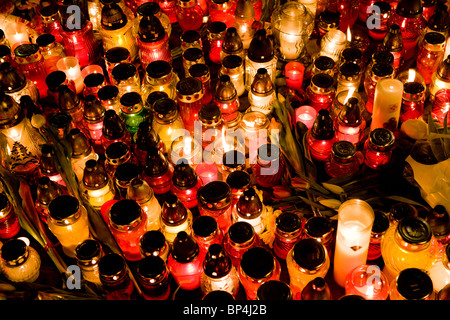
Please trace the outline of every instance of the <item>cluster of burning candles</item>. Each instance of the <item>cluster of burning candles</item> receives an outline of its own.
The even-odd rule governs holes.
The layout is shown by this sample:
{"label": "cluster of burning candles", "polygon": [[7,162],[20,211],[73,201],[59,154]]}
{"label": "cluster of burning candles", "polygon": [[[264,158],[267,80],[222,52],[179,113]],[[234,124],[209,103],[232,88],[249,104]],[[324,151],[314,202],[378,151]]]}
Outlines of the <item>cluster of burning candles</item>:
{"label": "cluster of burning candles", "polygon": [[[266,291],[275,290],[289,299],[307,299],[310,294],[332,299],[324,279],[333,260],[333,279],[348,294],[370,299],[428,299],[450,277],[430,276],[419,269],[429,270],[434,264],[447,268],[449,251],[443,249],[448,237],[424,235],[428,257],[420,261],[410,255],[417,251],[414,230],[429,230],[427,222],[416,217],[383,223],[367,202],[353,199],[345,202],[339,207],[337,229],[333,230],[328,218],[316,217],[306,220],[290,212],[281,212],[276,218],[273,251],[263,244],[268,209],[258,195],[256,186],[269,189],[280,184],[287,168],[279,148],[277,132],[269,129],[272,116],[277,72],[283,73],[290,96],[305,97],[305,104],[295,109],[294,119],[307,127],[307,147],[314,161],[324,162],[326,173],[332,178],[356,173],[364,162],[371,169],[381,169],[390,161],[391,151],[400,124],[423,117],[427,85],[434,100],[433,115],[441,123],[450,103],[450,63],[444,56],[446,37],[431,30],[421,38],[404,38],[408,53],[417,48],[417,68],[399,72],[397,48],[380,47],[367,67],[363,57],[370,39],[401,38],[411,14],[399,25],[381,16],[382,26],[366,34],[352,25],[341,11],[346,32],[339,30],[339,23],[327,20],[332,9],[320,10],[305,1],[285,3],[273,11],[271,23],[275,46],[266,31],[258,22],[262,12],[261,0],[163,1],[157,2],[104,0],[100,3],[88,0],[88,19],[81,14],[78,26],[70,26],[64,12],[66,6],[43,6],[33,22],[35,35],[22,20],[8,23],[0,40],[0,80],[12,79],[8,85],[2,82],[0,129],[9,139],[9,152],[18,152],[23,148],[38,160],[38,172],[36,208],[42,221],[58,239],[66,255],[77,260],[85,280],[105,288],[108,299],[132,299],[135,288],[125,266],[125,261],[135,262],[140,295],[146,299],[169,299],[171,275],[181,290],[201,290],[204,296],[217,293],[235,299],[241,283],[248,299],[267,299]],[[65,183],[57,169],[54,148],[30,133],[44,122],[55,130],[58,138],[71,144],[71,162],[84,199],[100,213],[124,254],[105,253],[100,243],[90,235],[86,208],[72,195],[68,194]],[[21,228],[6,195],[0,199],[0,235],[5,274],[11,281],[36,281],[40,261],[27,241],[14,238]],[[168,39],[176,22],[181,29],[182,72],[178,74],[174,68]],[[315,31],[319,36],[319,49],[310,66],[302,63],[306,50],[304,44]],[[420,276],[434,282],[435,290],[408,291]],[[383,253],[388,267],[382,271],[367,264],[368,258],[378,259]],[[278,258],[286,261],[290,284],[280,281],[281,266]],[[31,121],[21,113],[24,106],[40,112]],[[211,84],[211,69],[207,62],[219,67],[215,88]],[[243,114],[240,109],[240,97],[247,94],[250,106]],[[406,258],[398,257],[392,246],[406,247]],[[369,135],[365,138],[366,112],[371,120]],[[398,243],[386,236],[392,233],[404,240]],[[205,25],[207,41],[198,32]],[[406,289],[393,280],[401,276]],[[367,94],[367,101],[362,101],[361,89]],[[437,251],[448,258],[437,258]],[[198,218],[191,213],[198,208]]]}

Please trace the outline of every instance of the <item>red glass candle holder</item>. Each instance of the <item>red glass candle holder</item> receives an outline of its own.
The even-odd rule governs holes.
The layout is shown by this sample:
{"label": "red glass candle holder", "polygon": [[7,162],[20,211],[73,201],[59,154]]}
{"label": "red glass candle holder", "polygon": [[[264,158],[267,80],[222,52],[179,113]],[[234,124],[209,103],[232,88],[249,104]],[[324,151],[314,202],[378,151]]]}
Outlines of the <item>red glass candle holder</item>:
{"label": "red glass candle holder", "polygon": [[363,156],[360,151],[356,151],[356,147],[353,143],[343,140],[345,141],[338,141],[333,145],[332,150],[329,161],[325,165],[325,170],[327,174],[331,177],[340,177],[349,175],[357,173],[361,164],[363,163]]}
{"label": "red glass candle holder", "polygon": [[305,68],[303,64],[299,62],[290,62],[286,64],[285,69],[286,85],[290,88],[299,91],[302,89],[303,81],[303,76],[305,69]]}
{"label": "red glass candle holder", "polygon": [[220,64],[221,62],[220,54],[225,35],[226,30],[227,26],[224,22],[220,21],[216,21],[210,23],[207,27],[207,32],[208,30],[207,36],[209,43],[210,47],[209,54],[209,58],[213,63]]}
{"label": "red glass candle holder", "polygon": [[129,276],[124,258],[120,255],[115,253],[111,253],[103,256],[98,263],[100,280],[105,291],[107,300],[130,300],[134,298],[135,288]]}
{"label": "red glass candle holder", "polygon": [[[367,300],[385,300],[388,298],[390,289],[388,280],[382,271],[375,265],[366,265],[368,264],[357,267],[349,273],[346,279],[345,284],[345,294],[355,294],[359,295],[363,297]],[[375,274],[377,276],[372,276]]]}
{"label": "red glass candle holder", "polygon": [[200,249],[204,251],[206,255],[209,248],[212,244],[218,244],[222,245],[223,241],[223,234],[218,225],[218,224],[212,216],[204,215],[195,219],[192,225],[193,237],[199,245]]}
{"label": "red glass candle holder", "polygon": [[417,45],[418,39],[427,24],[427,22],[423,16],[423,9],[421,1],[415,0],[401,0],[398,4],[395,10],[389,19],[388,26],[396,24],[400,27],[403,41],[404,51],[404,59],[408,60],[415,56],[417,52]]}
{"label": "red glass candle holder", "polygon": [[[52,34],[55,38],[57,42],[62,43],[63,39],[60,33],[61,29],[61,16],[57,6],[55,5],[50,5],[42,8],[39,12],[40,20],[41,20],[37,26],[35,26],[35,30],[40,34],[44,34],[47,33]],[[38,15],[35,16],[38,17]]]}
{"label": "red glass candle holder", "polygon": [[168,16],[171,24],[175,23],[178,21],[176,16],[175,9],[175,8],[177,4],[177,0],[162,0],[158,1],[160,7],[163,12],[164,13]]}
{"label": "red glass candle holder", "polygon": [[185,160],[186,159],[181,159],[175,167],[173,173],[172,179],[172,183],[170,189],[172,193],[176,195],[183,204],[189,209],[197,206],[198,202],[197,197],[198,191],[202,185],[201,181],[198,177],[194,170]]}
{"label": "red glass candle holder", "polygon": [[324,109],[321,109],[315,119],[312,128],[308,131],[307,136],[307,147],[310,153],[312,158],[318,161],[326,161],[330,158],[331,150],[336,140],[334,129],[333,121],[328,110]]}
{"label": "red glass candle holder", "polygon": [[327,109],[328,111],[331,107],[337,91],[333,88],[334,81],[333,77],[327,74],[323,73],[318,73],[311,78],[311,84],[307,87],[306,92],[307,100],[307,104],[313,107],[318,111],[322,109]]}
{"label": "red glass candle holder", "polygon": [[416,119],[420,117],[424,114],[425,93],[426,87],[421,83],[417,82],[408,82],[404,83],[404,86],[402,102],[400,114],[400,122],[404,122],[409,119]]}
{"label": "red glass candle holder", "polygon": [[177,19],[178,23],[183,31],[190,30],[199,30],[202,25],[203,21],[203,17],[204,13],[197,0],[178,0],[175,8],[175,12]]}
{"label": "red glass candle holder", "polygon": [[261,145],[258,149],[256,161],[254,160],[253,164],[251,164],[252,170],[255,177],[257,183],[261,186],[266,188],[270,188],[281,183],[281,180],[285,172],[286,166],[285,162],[277,145],[268,143]]}
{"label": "red glass candle holder", "polygon": [[156,194],[163,194],[169,192],[171,188],[171,184],[173,173],[173,168],[169,163],[166,157],[155,147],[150,147],[147,153],[147,158],[146,165],[144,169],[144,180],[146,180],[152,188]]}
{"label": "red glass candle holder", "polygon": [[230,76],[226,75],[221,75],[215,89],[214,102],[220,107],[223,117],[226,121],[230,121],[236,118],[240,104],[238,99],[237,92],[231,80]]}
{"label": "red glass candle holder", "polygon": [[246,292],[248,300],[255,300],[258,288],[264,283],[271,280],[280,280],[281,266],[278,261],[268,249],[261,247],[256,247],[247,250],[242,257],[239,269],[239,277],[242,285]]}
{"label": "red glass candle holder", "polygon": [[244,191],[252,186],[251,182],[251,178],[250,174],[243,170],[237,170],[232,172],[227,176],[226,181],[229,186],[230,186],[232,195],[232,207],[234,207],[237,202],[242,194],[244,193]]}
{"label": "red glass candle holder", "polygon": [[186,290],[194,290],[200,287],[201,279],[201,275],[203,271],[203,261],[206,254],[199,247],[198,243],[190,236],[185,231],[180,231],[174,241],[173,249],[168,258],[167,265],[170,272],[181,289]]}
{"label": "red glass candle holder", "polygon": [[281,259],[285,260],[289,252],[294,246],[302,237],[302,234],[304,226],[304,220],[294,213],[290,212],[282,212],[276,219],[275,238],[273,246],[274,254]]}
{"label": "red glass candle holder", "polygon": [[235,10],[237,1],[227,0],[211,0],[209,3],[209,8],[210,22],[220,21],[224,22],[227,26],[227,28],[233,27],[235,18]]}
{"label": "red glass candle holder", "polygon": [[[369,37],[374,40],[379,41],[383,40],[388,31],[388,21],[390,17],[392,12],[391,7],[388,2],[380,1],[375,1],[377,2],[369,1],[373,3],[373,7],[376,7],[372,11],[372,28],[369,28],[368,31]],[[360,6],[360,14],[362,8]]]}
{"label": "red glass candle holder", "polygon": [[373,261],[381,257],[381,242],[385,233],[388,229],[390,225],[389,217],[380,211],[375,211],[375,217],[371,232],[371,236],[369,246],[368,252],[367,261]]}
{"label": "red glass candle holder", "polygon": [[147,230],[147,217],[143,212],[138,203],[134,200],[124,199],[125,200],[120,200],[111,206],[109,214],[109,223],[111,231],[122,251],[126,260],[137,261],[142,258],[140,250],[139,241],[142,236]]}
{"label": "red glass candle holder", "polygon": [[369,167],[373,169],[378,169],[387,164],[390,160],[392,152],[392,148],[395,140],[394,135],[390,130],[383,128],[376,128],[370,132],[369,137],[366,141],[364,145],[364,150],[365,164]]}
{"label": "red glass candle holder", "polygon": [[139,284],[141,285],[142,293],[145,300],[166,300],[169,298],[171,289],[170,282],[171,279],[169,271],[164,260],[158,256],[148,256],[140,260],[137,266],[136,272],[137,272]]}
{"label": "red glass candle holder", "polygon": [[240,221],[232,224],[225,235],[223,242],[224,248],[227,253],[230,257],[233,265],[238,269],[240,264],[242,255],[251,248],[259,246],[261,240],[254,230],[252,226],[248,222]]}
{"label": "red glass candle holder", "polygon": [[337,140],[340,141],[345,140],[357,145],[360,143],[364,135],[364,131],[366,124],[365,119],[361,115],[359,105],[359,101],[356,97],[351,97],[348,101],[335,119],[334,123],[334,127],[336,135]]}
{"label": "red glass candle holder", "polygon": [[189,78],[184,78],[179,81],[176,86],[177,94],[177,100],[180,112],[180,115],[185,127],[190,133],[192,136],[194,133],[194,126],[196,121],[199,121],[198,114],[200,109],[203,105],[203,98],[204,94],[202,82],[198,79],[193,77],[187,77]]}
{"label": "red glass candle holder", "polygon": [[205,185],[210,182],[219,180],[218,179],[218,169],[217,165],[213,162],[201,162],[203,163],[197,165],[195,169],[196,172],[202,181],[203,185]]}
{"label": "red glass candle holder", "polygon": [[9,239],[17,235],[21,228],[19,223],[18,218],[11,203],[7,197],[5,193],[0,193],[0,239]]}
{"label": "red glass candle holder", "polygon": [[450,90],[448,89],[440,89],[435,95],[431,113],[433,118],[433,119],[437,119],[440,124],[444,124],[444,118],[447,113],[450,109]]}
{"label": "red glass candle holder", "polygon": [[232,221],[231,218],[232,208],[231,204],[232,198],[230,185],[222,181],[213,181],[199,188],[197,195],[199,211],[201,215],[210,216],[216,220],[221,232],[226,233],[231,225]]}
{"label": "red glass candle holder", "polygon": [[85,20],[81,25],[81,29],[73,29],[67,28],[65,23],[60,31],[62,38],[63,45],[67,56],[75,56],[78,60],[81,68],[82,68],[88,65],[96,63],[100,57],[100,49],[97,41],[94,36],[93,27],[90,21]]}

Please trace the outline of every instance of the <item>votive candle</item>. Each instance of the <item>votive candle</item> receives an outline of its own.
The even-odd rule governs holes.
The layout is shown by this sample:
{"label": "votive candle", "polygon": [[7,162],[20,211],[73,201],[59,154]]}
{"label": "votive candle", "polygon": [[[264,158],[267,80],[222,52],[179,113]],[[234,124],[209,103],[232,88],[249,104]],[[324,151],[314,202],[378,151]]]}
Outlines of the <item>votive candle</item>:
{"label": "votive candle", "polygon": [[67,56],[58,60],[57,65],[58,70],[63,71],[66,75],[68,80],[74,81],[75,85],[76,93],[79,94],[83,91],[84,87],[84,80],[82,75],[80,66],[79,62],[77,58],[73,56]]}
{"label": "votive candle", "polygon": [[316,109],[311,106],[305,105],[300,107],[295,110],[295,116],[296,122],[301,122],[306,125],[308,129],[311,129],[313,125],[315,119],[317,115],[317,113]]}
{"label": "votive candle", "polygon": [[375,92],[373,112],[372,117],[371,130],[377,128],[384,127],[394,132],[397,130],[399,120],[403,94],[403,83],[397,79],[382,79],[377,84]]}
{"label": "votive candle", "polygon": [[286,64],[285,69],[286,85],[290,88],[298,91],[302,89],[303,77],[305,69],[305,67],[302,63],[293,61]]}

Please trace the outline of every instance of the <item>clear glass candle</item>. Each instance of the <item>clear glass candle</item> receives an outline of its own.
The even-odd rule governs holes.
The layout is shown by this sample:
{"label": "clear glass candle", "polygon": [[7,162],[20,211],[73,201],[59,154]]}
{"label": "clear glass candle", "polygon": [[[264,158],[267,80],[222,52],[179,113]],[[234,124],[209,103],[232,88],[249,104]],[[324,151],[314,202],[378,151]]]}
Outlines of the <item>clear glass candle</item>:
{"label": "clear glass candle", "polygon": [[244,65],[244,60],[240,56],[236,55],[228,55],[222,60],[222,64],[219,72],[219,76],[224,75],[228,75],[233,83],[237,92],[237,96],[242,96],[245,92],[246,89],[244,83],[245,78]]}
{"label": "clear glass candle", "polygon": [[74,82],[75,86],[75,90],[76,94],[82,93],[84,88],[84,80],[81,73],[81,68],[79,62],[77,58],[72,56],[67,56],[58,60],[57,65],[58,70],[63,71],[66,75],[68,80]]}
{"label": "clear glass candle", "polygon": [[197,48],[201,50],[203,50],[203,43],[200,32],[199,31],[193,30],[187,30],[182,33],[180,37],[181,43],[181,50],[183,54],[187,49],[192,48]]}
{"label": "clear glass candle", "polygon": [[345,280],[348,274],[355,268],[360,265],[365,264],[369,247],[371,231],[374,219],[374,212],[370,205],[365,201],[357,199],[353,199],[345,202],[339,207],[338,214],[338,221],[336,242],[336,246],[334,254],[334,264],[333,273],[335,281],[340,287],[345,287]]}
{"label": "clear glass candle", "polygon": [[267,115],[271,114],[273,110],[273,103],[275,99],[275,92],[274,85],[271,80],[270,76],[265,68],[261,68],[257,70],[257,71],[250,87],[250,90],[248,94],[248,98],[250,105],[250,110],[255,111],[259,111]]}
{"label": "clear glass candle", "polygon": [[13,206],[9,200],[5,193],[1,192],[0,195],[0,239],[9,239],[17,235],[21,228],[18,219],[17,215],[14,210]]}
{"label": "clear glass candle", "polygon": [[15,66],[10,62],[5,62],[0,64],[0,85],[5,94],[10,96],[18,103],[20,103],[20,98],[24,95],[29,95],[35,103],[38,102],[39,96],[39,91],[35,83],[31,80],[26,77],[23,72],[19,70],[19,68]]}
{"label": "clear glass candle", "polygon": [[222,46],[220,54],[221,61],[222,60],[228,55],[237,55],[244,59],[245,55],[245,52],[243,48],[243,44],[237,31],[235,27],[228,27],[224,36],[224,41],[222,42]]}
{"label": "clear glass candle", "polygon": [[114,67],[111,73],[112,75],[112,84],[118,87],[119,91],[119,99],[124,93],[131,92],[135,92],[140,93],[141,83],[140,77],[136,66],[131,63],[121,62]]}
{"label": "clear glass candle", "polygon": [[432,76],[431,82],[429,88],[430,100],[433,101],[436,94],[439,90],[450,89],[450,57],[447,56],[441,61],[436,72]]}
{"label": "clear glass candle", "polygon": [[108,176],[103,166],[95,160],[91,159],[86,162],[84,170],[82,184],[80,188],[82,195],[89,203],[95,209],[100,209],[105,202],[109,201],[114,199],[115,195],[115,191],[112,180]]}
{"label": "clear glass candle", "polygon": [[200,143],[197,139],[193,138],[189,135],[179,136],[173,141],[171,146],[168,151],[168,157],[172,165],[175,166],[181,162],[185,162],[194,168],[202,161],[202,147]]}
{"label": "clear glass candle", "polygon": [[169,38],[172,30],[171,22],[167,14],[162,11],[159,2],[147,2],[144,0],[137,8],[136,12],[137,18],[135,20],[136,24],[135,29],[135,33],[138,29],[139,23],[143,16],[149,15],[150,13],[156,16],[160,21],[166,31]]}
{"label": "clear glass candle", "polygon": [[160,226],[160,222],[161,206],[156,198],[153,190],[146,181],[140,178],[134,178],[131,182],[128,188],[127,193],[127,199],[130,199],[136,201],[142,209],[144,213],[147,217],[147,230],[159,230]]}
{"label": "clear glass candle", "polygon": [[293,293],[294,299],[298,299],[302,291],[307,284],[316,277],[320,277],[324,278],[330,266],[330,258],[324,246],[315,239],[302,239],[294,245],[294,246],[289,252],[286,259],[287,266],[290,279],[290,286]]}
{"label": "clear glass candle", "polygon": [[123,199],[125,200],[120,200],[111,206],[109,214],[109,226],[112,234],[123,252],[125,259],[132,261],[136,261],[142,259],[140,250],[139,241],[142,236],[147,230],[147,217],[137,202],[130,199]]}
{"label": "clear glass candle", "polygon": [[62,246],[63,251],[68,257],[75,258],[75,248],[85,240],[89,239],[90,237],[89,225],[87,212],[84,206],[82,206],[76,198],[70,195],[61,195],[52,200],[49,205],[49,218],[47,223],[50,230],[56,237]]}
{"label": "clear glass candle", "polygon": [[93,146],[87,138],[79,128],[75,128],[70,130],[67,138],[72,148],[71,161],[72,167],[76,176],[78,181],[82,181],[83,174],[86,162],[91,159],[98,160],[99,156],[94,150]]}
{"label": "clear glass candle", "polygon": [[[155,102],[153,106],[155,114],[154,115],[154,120],[153,124],[155,132],[159,135],[160,138],[164,143],[166,150],[169,150],[173,140],[180,135],[184,135],[184,124],[179,112],[177,104],[175,100],[168,98],[160,99]],[[183,133],[179,132],[183,129]]]}
{"label": "clear glass candle", "polygon": [[149,63],[146,69],[146,75],[143,80],[141,88],[142,96],[143,101],[146,101],[151,92],[158,91],[167,93],[169,99],[176,99],[176,84],[178,83],[179,79],[177,75],[173,70],[171,65],[167,61],[161,60],[157,60]]}
{"label": "clear glass candle", "polygon": [[239,278],[243,287],[244,287],[248,300],[255,300],[258,288],[265,282],[272,280],[280,280],[281,267],[278,261],[269,250],[263,247],[255,247],[247,250],[242,256],[239,268]]}
{"label": "clear glass candle", "polygon": [[84,280],[96,284],[100,286],[102,285],[100,278],[99,267],[99,261],[104,255],[104,253],[100,242],[94,239],[87,239],[78,245],[76,249],[76,256],[77,264],[80,268]]}
{"label": "clear glass candle", "polygon": [[320,45],[320,50],[318,54],[320,56],[327,56],[331,58],[336,62],[338,62],[342,53],[346,46],[347,41],[345,33],[340,30],[336,29],[332,29],[325,34],[321,40]]}
{"label": "clear glass candle", "polygon": [[386,277],[378,266],[364,264],[357,267],[348,274],[345,283],[345,294],[355,294],[360,295],[367,300],[387,300],[390,291],[389,287],[389,283]]}
{"label": "clear glass candle", "polygon": [[258,69],[265,68],[270,76],[273,84],[275,83],[276,72],[277,64],[278,59],[275,53],[274,47],[271,40],[268,37],[266,29],[259,29],[255,34],[250,44],[245,57],[245,85],[247,90],[249,91]]}
{"label": "clear glass candle", "polygon": [[361,67],[357,64],[353,62],[344,62],[339,66],[338,71],[337,82],[337,86],[336,93],[346,90],[352,89],[358,92],[358,90],[362,76],[362,72]]}
{"label": "clear glass candle", "polygon": [[450,283],[450,266],[449,262],[450,256],[450,246],[446,245],[442,258],[433,265],[429,271],[430,277],[433,283],[433,288],[435,292],[439,292]]}
{"label": "clear glass candle", "polygon": [[36,197],[35,206],[41,220],[46,224],[48,217],[48,206],[51,201],[58,196],[62,195],[63,193],[62,187],[56,182],[51,180],[47,176],[43,176],[38,179],[38,184],[36,192]]}
{"label": "clear glass candle", "polygon": [[243,114],[240,123],[245,135],[245,152],[249,157],[249,159],[256,159],[258,150],[261,145],[266,144],[270,136],[269,125],[270,127],[270,121],[267,115],[259,111],[250,111]]}
{"label": "clear glass candle", "polygon": [[186,232],[188,234],[192,234],[192,222],[193,218],[192,213],[189,209],[185,207],[183,203],[179,200],[177,196],[173,194],[169,194],[165,199],[162,208],[160,220],[161,230],[169,244],[172,246],[175,239],[178,233],[182,231]]}
{"label": "clear glass candle", "polygon": [[131,60],[133,61],[138,58],[138,48],[134,32],[134,22],[130,20],[119,5],[113,2],[109,2],[103,6],[101,13],[101,23],[99,27],[99,31],[102,37],[103,48],[104,52],[115,47],[125,47],[130,53]]}
{"label": "clear glass candle", "polygon": [[369,167],[373,169],[380,169],[390,161],[392,152],[393,145],[395,141],[394,134],[390,130],[383,128],[376,128],[369,133],[369,137],[366,141],[364,145],[364,155],[365,159],[364,163]]}
{"label": "clear glass candle", "polygon": [[58,42],[56,42],[55,36],[51,34],[42,34],[36,39],[36,43],[39,47],[40,52],[44,58],[44,67],[47,73],[48,74],[54,71],[58,70],[56,64],[59,59],[66,56],[65,54],[64,47]]}
{"label": "clear glass candle", "polygon": [[275,41],[278,47],[280,58],[284,60],[294,60],[300,57],[304,54],[303,50],[307,41],[313,30],[314,22],[313,24],[314,18],[303,4],[296,2],[288,2],[276,8],[272,13],[271,20]]}
{"label": "clear glass candle", "polygon": [[5,242],[1,248],[1,269],[5,276],[9,281],[31,283],[36,281],[40,275],[41,259],[37,251],[30,246],[30,241],[26,238],[18,238],[16,239],[11,239]]}
{"label": "clear glass candle", "polygon": [[240,284],[237,271],[231,262],[231,260],[221,244],[212,244],[207,251],[203,265],[203,271],[201,277],[201,290],[204,295],[212,291],[220,290],[228,292],[236,297],[238,293]]}

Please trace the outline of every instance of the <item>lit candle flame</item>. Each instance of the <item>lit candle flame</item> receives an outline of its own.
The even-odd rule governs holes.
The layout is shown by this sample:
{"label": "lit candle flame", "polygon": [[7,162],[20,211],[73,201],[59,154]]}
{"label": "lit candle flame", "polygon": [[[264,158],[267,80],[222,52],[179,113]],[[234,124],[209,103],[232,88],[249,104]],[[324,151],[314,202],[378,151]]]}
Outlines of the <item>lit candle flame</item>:
{"label": "lit candle flame", "polygon": [[187,137],[185,140],[183,151],[184,155],[188,155],[191,154],[192,150],[192,149],[191,145],[192,141],[190,137]]}
{"label": "lit candle flame", "polygon": [[222,128],[222,139],[223,151],[224,153],[228,151],[232,150],[232,146],[231,146],[226,143],[225,132],[226,129],[224,128]]}
{"label": "lit candle flame", "polygon": [[355,88],[353,87],[352,86],[349,90],[347,95],[344,101],[344,106],[348,101],[351,97],[352,97],[354,92],[355,92]]}
{"label": "lit candle flame", "polygon": [[409,69],[408,72],[408,77],[407,82],[414,82],[416,74],[415,75],[415,70],[413,69]]}
{"label": "lit candle flame", "polygon": [[350,42],[351,42],[352,38],[351,31],[350,32],[350,27],[348,27],[347,30],[346,34],[347,36],[347,41]]}

